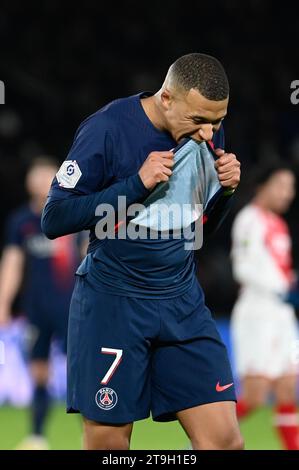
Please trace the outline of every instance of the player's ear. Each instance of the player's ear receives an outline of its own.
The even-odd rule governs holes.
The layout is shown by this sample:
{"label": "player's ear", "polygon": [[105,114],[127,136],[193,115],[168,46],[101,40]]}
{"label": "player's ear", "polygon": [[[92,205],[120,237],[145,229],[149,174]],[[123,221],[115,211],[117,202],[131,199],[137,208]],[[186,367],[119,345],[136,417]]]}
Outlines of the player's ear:
{"label": "player's ear", "polygon": [[161,103],[164,109],[167,110],[171,107],[171,104],[173,100],[172,94],[170,90],[166,88],[164,88],[161,94]]}

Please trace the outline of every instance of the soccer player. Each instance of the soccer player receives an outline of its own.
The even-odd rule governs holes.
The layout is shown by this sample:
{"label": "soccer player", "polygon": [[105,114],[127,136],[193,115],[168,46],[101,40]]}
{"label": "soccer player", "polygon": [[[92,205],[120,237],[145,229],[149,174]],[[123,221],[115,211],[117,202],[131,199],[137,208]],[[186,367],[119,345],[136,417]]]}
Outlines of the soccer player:
{"label": "soccer player", "polygon": [[33,160],[26,177],[26,186],[30,198],[29,203],[16,210],[10,217],[7,224],[5,245],[0,266],[0,324],[9,326],[13,301],[20,291],[23,300],[22,307],[29,321],[31,342],[31,369],[34,386],[31,419],[31,435],[18,447],[25,449],[45,449],[49,447],[43,435],[45,422],[49,409],[50,402],[47,387],[49,372],[49,352],[51,339],[55,336],[60,342],[65,353],[66,349],[67,325],[69,304],[73,287],[73,277],[79,258],[75,236],[70,235],[53,241],[48,240],[41,230],[41,214],[51,182],[57,170],[57,163],[51,157],[41,157]]}
{"label": "soccer player", "polygon": [[242,418],[258,407],[266,403],[270,392],[273,392],[275,403],[275,424],[285,449],[299,449],[298,428],[296,406],[296,381],[297,377],[296,354],[296,346],[298,349],[298,330],[294,309],[288,300],[295,296],[289,295],[294,281],[291,256],[291,241],[287,225],[281,216],[289,207],[295,195],[295,177],[291,170],[282,166],[274,165],[262,170],[258,177],[256,192],[253,200],[240,211],[235,220],[232,233],[232,259],[234,276],[242,288],[233,310],[231,326],[237,372],[241,379],[241,387],[242,393],[237,405],[238,416]]}
{"label": "soccer player", "polygon": [[[216,201],[211,199],[205,215],[207,230],[216,227],[229,205],[232,193],[239,183],[240,165],[235,155],[224,151],[222,122],[227,112],[229,93],[227,75],[218,60],[205,54],[193,53],[181,57],[171,65],[161,89],[155,94],[146,92],[114,101],[86,119],[79,127],[67,158],[54,179],[42,219],[43,230],[51,238],[89,228],[91,232],[89,253],[77,271],[77,280],[71,304],[68,340],[68,412],[81,412],[83,419],[85,449],[128,449],[134,421],[146,418],[152,413],[154,420],[163,421],[178,419],[191,441],[194,449],[241,449],[243,445],[236,416],[234,386],[227,353],[204,301],[204,295],[195,275],[194,251],[185,249],[185,238],[163,237],[134,238],[120,236],[101,238],[98,234],[104,212],[111,207],[120,213],[123,209],[119,204],[120,196],[125,197],[125,209],[130,209],[133,203],[140,203],[165,197],[179,203],[186,194],[191,202],[199,195],[199,185],[203,195],[212,190],[207,174],[213,171],[221,192]],[[165,220],[163,216],[153,222],[151,216],[147,228],[156,228],[158,233]],[[214,142],[216,159],[208,170],[204,164],[211,154]],[[193,137],[175,155],[172,150],[187,137]],[[123,228],[129,220],[119,219],[115,231]],[[175,157],[183,153],[185,158],[175,162]]]}

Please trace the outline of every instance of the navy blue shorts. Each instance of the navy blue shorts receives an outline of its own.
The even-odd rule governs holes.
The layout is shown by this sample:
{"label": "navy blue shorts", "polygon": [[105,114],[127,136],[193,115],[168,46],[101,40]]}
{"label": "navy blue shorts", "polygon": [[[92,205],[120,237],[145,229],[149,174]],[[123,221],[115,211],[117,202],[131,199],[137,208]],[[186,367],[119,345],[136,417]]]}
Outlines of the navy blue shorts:
{"label": "navy blue shorts", "polygon": [[107,294],[94,289],[85,275],[77,276],[76,284],[71,302],[68,337],[68,387],[67,412],[80,412],[85,418],[98,422],[113,424],[123,424],[146,418],[152,413],[153,419],[157,421],[170,421],[176,419],[176,412],[203,404],[222,401],[236,401],[231,369],[228,358],[226,348],[220,338],[209,310],[203,305],[202,292],[195,279],[193,286],[186,294],[170,299],[144,299]]}
{"label": "navy blue shorts", "polygon": [[69,301],[57,302],[57,299],[53,299],[46,304],[44,299],[33,298],[26,310],[29,322],[29,353],[31,361],[38,360],[42,360],[47,361],[49,358],[51,342],[54,338],[59,342],[60,348],[63,353],[66,353]]}

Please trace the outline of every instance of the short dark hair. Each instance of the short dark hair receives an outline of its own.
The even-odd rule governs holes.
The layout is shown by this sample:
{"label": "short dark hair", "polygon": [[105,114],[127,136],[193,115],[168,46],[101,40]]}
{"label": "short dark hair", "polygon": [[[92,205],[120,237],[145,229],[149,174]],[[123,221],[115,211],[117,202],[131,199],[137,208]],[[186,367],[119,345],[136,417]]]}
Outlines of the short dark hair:
{"label": "short dark hair", "polygon": [[286,171],[295,174],[292,165],[286,162],[282,162],[276,161],[277,162],[269,163],[267,164],[259,167],[255,174],[255,188],[258,189],[265,184],[277,173]]}
{"label": "short dark hair", "polygon": [[221,63],[215,58],[209,55],[198,53],[190,53],[179,58],[173,63],[170,69],[171,77],[175,85],[180,87],[187,91],[193,88],[197,89],[205,98],[215,101],[220,101],[226,99],[229,94],[229,82],[225,71]]}

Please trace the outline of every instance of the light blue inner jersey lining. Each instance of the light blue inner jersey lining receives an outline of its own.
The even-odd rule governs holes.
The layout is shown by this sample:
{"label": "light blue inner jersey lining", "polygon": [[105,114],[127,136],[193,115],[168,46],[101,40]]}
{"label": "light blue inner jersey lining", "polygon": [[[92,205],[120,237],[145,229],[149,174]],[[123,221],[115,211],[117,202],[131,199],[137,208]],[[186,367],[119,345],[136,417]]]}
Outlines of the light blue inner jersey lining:
{"label": "light blue inner jersey lining", "polygon": [[198,219],[206,208],[210,200],[221,187],[214,165],[215,161],[212,153],[205,142],[199,143],[190,139],[175,152],[174,159],[175,164],[172,168],[173,172],[168,182],[160,183],[146,199],[143,203],[145,207],[130,223],[146,227],[154,230],[165,231],[181,229],[187,227]]}

